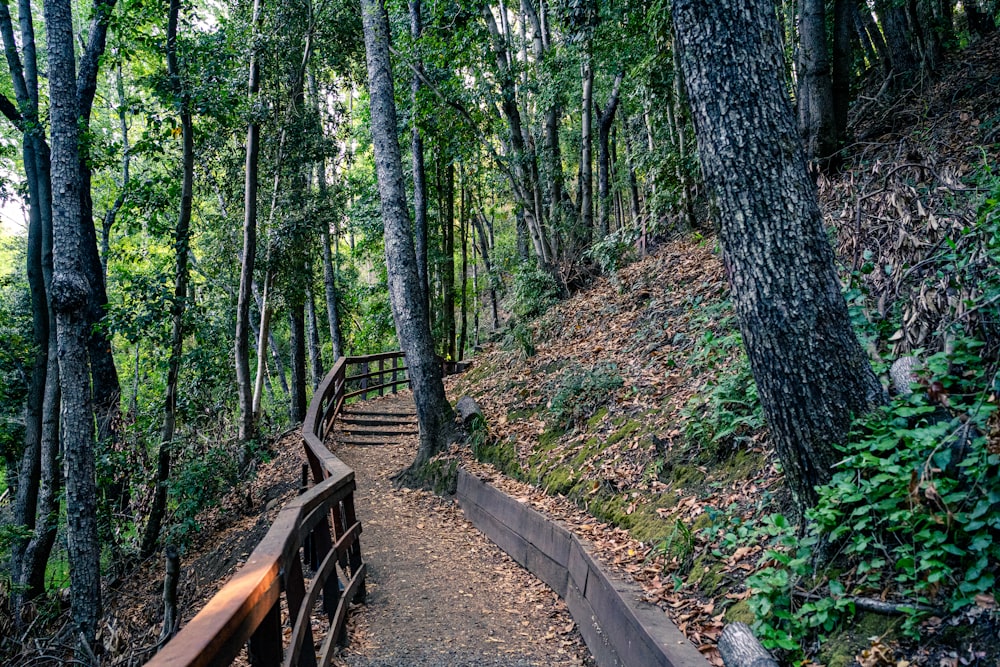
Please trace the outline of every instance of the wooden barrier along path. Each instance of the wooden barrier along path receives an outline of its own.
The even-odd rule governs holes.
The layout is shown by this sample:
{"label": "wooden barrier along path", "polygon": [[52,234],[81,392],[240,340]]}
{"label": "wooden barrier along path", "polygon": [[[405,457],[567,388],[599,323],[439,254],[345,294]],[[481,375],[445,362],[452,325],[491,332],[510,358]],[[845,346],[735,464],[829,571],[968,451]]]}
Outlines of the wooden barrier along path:
{"label": "wooden barrier along path", "polygon": [[469,520],[517,562],[547,584],[564,599],[590,651],[601,667],[708,667],[709,663],[673,624],[659,608],[639,601],[641,589],[605,572],[581,541],[567,530],[526,505],[512,498],[464,470],[459,469],[457,499]]}
{"label": "wooden barrier along path", "polygon": [[[361,525],[354,512],[355,472],[324,447],[324,439],[347,403],[394,392],[409,381],[401,351],[338,360],[313,395],[302,429],[303,444],[314,486],[284,507],[265,536],[233,578],[206,605],[148,664],[154,667],[216,665],[228,665],[246,648],[251,665],[312,667],[331,663],[336,643],[344,641],[348,605],[365,599],[365,569],[360,544]],[[322,595],[322,609],[330,623],[317,657],[314,647],[313,612]],[[282,596],[287,612],[283,619]]]}

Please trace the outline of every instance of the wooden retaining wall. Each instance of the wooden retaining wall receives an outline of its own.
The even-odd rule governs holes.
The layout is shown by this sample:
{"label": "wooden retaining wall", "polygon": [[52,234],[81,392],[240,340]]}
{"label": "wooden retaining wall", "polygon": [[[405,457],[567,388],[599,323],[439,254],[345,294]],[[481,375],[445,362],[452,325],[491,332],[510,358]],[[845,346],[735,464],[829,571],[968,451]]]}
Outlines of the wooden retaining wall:
{"label": "wooden retaining wall", "polygon": [[564,599],[588,647],[601,667],[705,667],[710,664],[680,632],[659,608],[640,601],[641,589],[636,585],[604,572],[584,544],[576,536],[524,503],[519,502],[463,469],[459,469],[457,499],[467,518],[480,530],[521,565],[547,584]]}

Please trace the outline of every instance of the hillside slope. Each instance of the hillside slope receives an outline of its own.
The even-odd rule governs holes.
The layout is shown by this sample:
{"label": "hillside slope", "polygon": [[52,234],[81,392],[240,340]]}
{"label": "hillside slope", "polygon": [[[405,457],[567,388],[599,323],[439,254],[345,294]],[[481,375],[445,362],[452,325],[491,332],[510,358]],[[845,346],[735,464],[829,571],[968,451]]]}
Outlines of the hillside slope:
{"label": "hillside slope", "polygon": [[[914,354],[927,363],[922,379],[932,391],[896,401],[876,425],[896,424],[886,445],[913,456],[915,471],[893,462],[903,498],[893,500],[905,516],[924,517],[951,540],[936,565],[916,565],[915,581],[894,568],[898,545],[884,544],[884,559],[851,555],[852,533],[835,543],[841,569],[791,581],[787,569],[798,548],[788,494],[771,448],[727,294],[724,272],[713,237],[674,238],[650,255],[553,308],[537,320],[508,327],[503,340],[476,357],[474,368],[455,382],[452,393],[473,395],[484,408],[489,432],[472,437],[474,456],[516,480],[510,483],[536,505],[566,518],[602,547],[609,563],[635,577],[706,655],[717,660],[713,645],[725,621],[753,621],[747,577],[753,573],[780,577],[753,606],[770,618],[761,629],[786,658],[830,664],[996,664],[999,654],[994,583],[996,563],[968,566],[969,553],[1000,540],[1000,491],[984,477],[996,477],[1000,447],[996,414],[1000,284],[1000,174],[996,174],[1000,120],[1000,40],[999,36],[964,53],[934,85],[893,102],[875,100],[858,105],[855,131],[866,138],[845,150],[844,172],[819,181],[821,204],[835,237],[845,290],[857,328],[887,386],[887,365],[903,354]],[[976,462],[941,463],[937,458],[962,428],[973,428]],[[937,539],[932,532],[906,534],[921,555],[919,541]],[[915,591],[928,611],[906,616]],[[868,599],[892,612],[888,616],[860,610]],[[875,430],[857,436],[862,444],[872,441]],[[956,491],[937,502],[937,488]],[[942,467],[963,470],[951,480]],[[989,525],[966,519],[977,512]],[[952,591],[969,586],[966,598]],[[934,411],[936,422],[919,416]]]}

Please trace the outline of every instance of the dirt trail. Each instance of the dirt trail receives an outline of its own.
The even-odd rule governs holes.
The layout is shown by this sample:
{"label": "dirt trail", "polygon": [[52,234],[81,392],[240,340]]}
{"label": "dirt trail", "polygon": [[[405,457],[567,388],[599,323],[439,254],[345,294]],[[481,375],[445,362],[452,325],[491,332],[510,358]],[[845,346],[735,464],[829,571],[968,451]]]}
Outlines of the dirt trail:
{"label": "dirt trail", "polygon": [[[514,562],[473,527],[455,504],[428,492],[395,488],[390,477],[413,461],[417,443],[416,435],[384,437],[385,444],[341,445],[329,443],[336,455],[356,471],[356,509],[363,526],[362,552],[368,568],[368,601],[353,610],[350,644],[337,662],[353,667],[420,665],[425,666],[490,666],[507,667],[594,664],[566,608],[556,594]],[[413,412],[412,398],[408,392],[352,407],[369,412]]]}

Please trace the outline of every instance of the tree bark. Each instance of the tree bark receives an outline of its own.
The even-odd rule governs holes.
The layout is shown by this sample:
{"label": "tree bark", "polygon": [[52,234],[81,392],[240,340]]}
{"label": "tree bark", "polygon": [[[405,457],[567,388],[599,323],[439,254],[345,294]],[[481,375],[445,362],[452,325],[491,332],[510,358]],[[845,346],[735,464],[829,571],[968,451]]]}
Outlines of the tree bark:
{"label": "tree bark", "polygon": [[799,132],[808,160],[825,166],[827,159],[836,151],[838,140],[834,115],[832,82],[826,32],[825,0],[800,0],[798,79],[798,108]]}
{"label": "tree bark", "polygon": [[485,215],[480,209],[479,217],[473,216],[473,222],[477,229],[480,240],[479,252],[483,258],[484,265],[489,283],[490,300],[491,304],[492,327],[494,331],[499,330],[500,326],[499,315],[498,299],[493,272],[490,260],[490,248],[486,231],[486,220]]}
{"label": "tree bark", "polygon": [[854,15],[856,0],[834,0],[834,25],[831,86],[835,132],[839,144],[846,142],[849,106],[851,99],[851,78],[854,54]]}
{"label": "tree bark", "polygon": [[389,55],[389,24],[381,0],[361,0],[361,4],[370,90],[371,124],[376,171],[381,201],[390,300],[399,341],[405,355],[420,426],[420,442],[417,455],[411,470],[416,470],[445,445],[451,436],[454,413],[445,395],[440,364],[434,354],[427,311],[422,298],[416,268],[416,259],[405,196]]}
{"label": "tree bark", "polygon": [[51,175],[53,198],[53,273],[51,297],[56,317],[60,386],[62,397],[61,421],[66,479],[67,521],[66,528],[70,566],[72,614],[81,642],[93,646],[101,610],[100,555],[97,526],[94,444],[94,414],[88,353],[88,330],[90,323],[87,310],[91,289],[84,264],[80,230],[79,111],[75,73],[72,8],[69,0],[44,0],[47,36],[50,113],[52,133]]}
{"label": "tree bark", "polygon": [[319,326],[312,286],[312,272],[310,267],[306,273],[308,280],[306,287],[306,302],[310,369],[313,392],[317,388],[324,376],[323,364],[319,331]]}
{"label": "tree bark", "polygon": [[[427,192],[424,159],[423,140],[419,125],[419,93],[421,86],[422,61],[418,55],[416,67],[418,71],[414,72],[411,82],[411,103],[412,107],[411,150],[414,203],[415,247],[418,277],[423,297],[429,308],[428,251]],[[421,0],[410,0],[409,5],[411,37],[417,45],[422,32],[421,7]]]}
{"label": "tree bark", "polygon": [[838,455],[833,445],[846,439],[852,419],[884,401],[883,391],[851,327],[813,185],[807,173],[784,84],[779,29],[772,4],[766,0],[674,0],[673,17],[681,54],[681,63],[690,98],[703,171],[718,208],[723,259],[730,275],[732,297],[761,401],[788,484],[802,509],[812,505],[816,498],[815,486],[829,480]]}
{"label": "tree bark", "polygon": [[250,311],[253,277],[256,262],[258,169],[260,141],[260,124],[257,117],[257,108],[260,83],[260,67],[258,46],[260,22],[261,0],[254,0],[252,19],[252,41],[248,81],[248,92],[251,109],[251,114],[248,126],[245,153],[244,215],[242,260],[237,306],[235,344],[235,361],[239,408],[238,436],[241,442],[247,443],[256,437],[256,425],[253,401],[253,386],[250,370]]}
{"label": "tree bark", "polygon": [[599,121],[598,199],[599,203],[599,227],[601,237],[607,236],[609,232],[610,204],[610,137],[611,129],[618,106],[620,90],[625,71],[620,71],[615,78],[610,96],[603,110],[598,109]]}
{"label": "tree bark", "polygon": [[467,341],[468,320],[467,311],[468,242],[469,195],[466,182],[467,178],[463,172],[461,179],[460,188],[460,202],[461,206],[459,228],[461,248],[460,299],[460,328],[457,346],[457,361],[463,360]]}
{"label": "tree bark", "polygon": [[290,399],[290,418],[293,423],[301,423],[304,419],[307,406],[306,394],[305,327],[305,313],[304,303],[291,305],[289,315],[290,339],[291,392]]}
{"label": "tree bark", "polygon": [[892,0],[875,0],[875,9],[880,19],[885,39],[892,75],[898,79],[915,70],[917,66],[917,59],[911,47],[905,8],[896,5]]}
{"label": "tree bark", "polygon": [[442,304],[444,348],[448,360],[456,360],[455,286],[454,236],[455,216],[454,204],[455,198],[455,171],[453,163],[449,162],[445,169],[445,204],[444,213],[441,220],[442,244]]}
{"label": "tree bark", "polygon": [[582,69],[581,126],[580,189],[580,224],[576,234],[580,247],[584,247],[590,243],[594,233],[593,198],[592,142],[593,88],[594,77],[592,65],[592,56],[589,52],[589,45],[584,57]]}
{"label": "tree bark", "polygon": [[182,81],[177,55],[177,25],[179,18],[180,0],[170,0],[167,35],[167,72],[171,87],[179,100],[179,111],[182,133],[182,181],[180,207],[175,232],[175,283],[171,311],[172,326],[163,420],[158,451],[156,485],[148,521],[144,531],[140,552],[143,558],[149,557],[155,550],[166,509],[167,493],[172,460],[173,440],[176,426],[178,382],[183,353],[184,331],[184,314],[188,297],[190,225],[193,199],[194,145],[192,116],[189,96]]}

